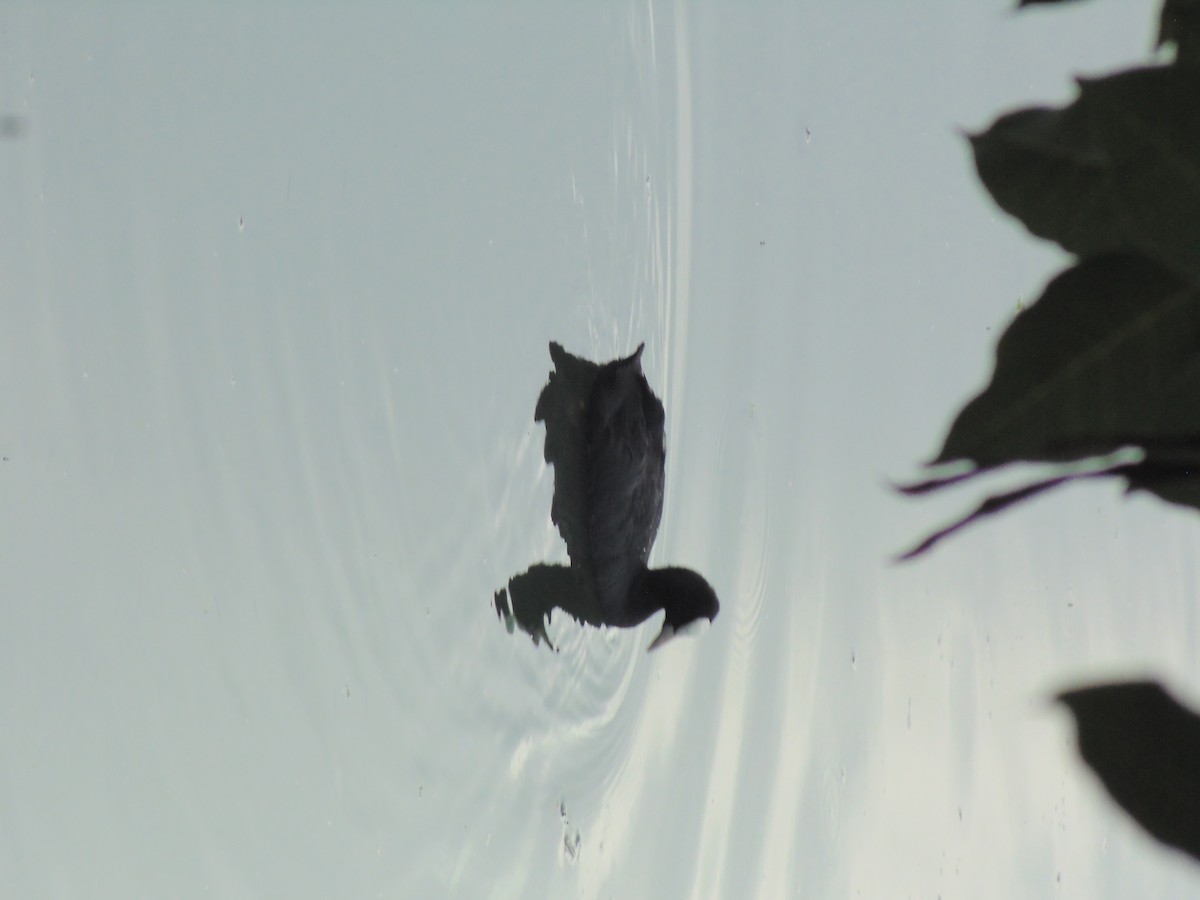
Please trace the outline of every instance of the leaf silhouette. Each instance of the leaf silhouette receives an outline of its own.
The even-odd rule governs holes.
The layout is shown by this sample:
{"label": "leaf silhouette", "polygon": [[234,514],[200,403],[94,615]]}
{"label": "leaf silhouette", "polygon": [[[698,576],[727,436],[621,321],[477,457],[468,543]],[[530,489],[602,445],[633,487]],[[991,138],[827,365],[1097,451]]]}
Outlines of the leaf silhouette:
{"label": "leaf silhouette", "polygon": [[1200,3],[1195,0],[1166,0],[1163,6],[1160,23],[1158,46],[1166,44],[1175,44],[1177,51],[1177,59],[1182,62],[1194,63],[1200,59]]}
{"label": "leaf silhouette", "polygon": [[[1163,0],[1158,43],[1175,45],[1175,62],[1079,81],[1079,97],[1062,108],[1037,107],[1008,112],[970,140],[979,177],[1000,207],[1024,223],[1032,234],[1055,242],[1076,256],[1076,262],[1047,285],[1040,299],[1014,319],[998,343],[992,382],[957,414],[931,467],[954,465],[899,490],[916,496],[968,481],[985,472],[1014,463],[1050,464],[1055,470],[1024,486],[984,499],[976,508],[900,557],[909,560],[960,529],[1060,485],[1083,478],[1121,478],[1129,490],[1145,490],[1169,502],[1200,509],[1200,201],[1200,64],[1200,0]],[[1021,6],[1057,0],[1022,0]]]}
{"label": "leaf silhouette", "polygon": [[1200,433],[1200,292],[1144,259],[1126,254],[1109,254],[1085,260],[1052,281],[1040,299],[1016,318],[998,343],[992,383],[959,413],[934,464],[966,459],[982,470],[1017,461],[1060,462],[1112,453],[1123,446],[1178,442]]}
{"label": "leaf silhouette", "polygon": [[1079,753],[1117,803],[1157,840],[1200,859],[1200,718],[1179,703],[1156,681],[1140,681],[1091,686],[1062,692],[1055,698],[1066,706],[1076,719]]}
{"label": "leaf silhouette", "polygon": [[1136,459],[1118,457],[1085,471],[1065,471],[982,501],[973,511],[937,531],[897,558],[910,561],[964,527],[1066,483],[1084,478],[1121,477],[1129,489],[1149,491],[1164,500],[1200,509],[1200,383],[1200,291],[1143,257],[1113,252],[1086,259],[1053,280],[1038,301],[1016,317],[997,345],[995,369],[989,386],[959,412],[933,465],[970,463],[971,469],[898,488],[906,494],[923,494],[963,482],[995,468],[1018,462],[1071,464],[1110,457],[1122,450],[1137,449]]}
{"label": "leaf silhouette", "polygon": [[1172,66],[1137,69],[1104,78],[1080,81],[1080,97],[1064,109],[1029,108],[1002,116],[984,133],[970,137],[980,180],[1003,209],[1022,221],[1033,234],[1054,241],[1078,256],[1117,251],[1137,252],[1200,285],[1200,254],[1196,249],[1200,231],[1200,121],[1196,98],[1200,96],[1200,68]]}
{"label": "leaf silhouette", "polygon": [[1111,159],[1119,226],[1129,239],[1129,246],[1200,286],[1200,164],[1200,118],[1196,104],[1200,93],[1200,68],[1175,66],[1137,70],[1102,79],[1081,81],[1081,99],[1090,111],[1094,132]]}
{"label": "leaf silhouette", "polygon": [[[992,496],[982,501],[975,510],[949,525],[938,530],[909,550],[896,557],[897,562],[908,561],[926,553],[941,541],[980,519],[999,513],[1011,506],[1073,480],[1113,474],[1113,468],[1096,472],[1074,473],[1061,475],[1033,483],[1002,494]],[[900,489],[909,492],[926,488],[925,484]]]}
{"label": "leaf silhouette", "polygon": [[1124,241],[1114,225],[1117,220],[1110,160],[1095,140],[1088,112],[1077,103],[1063,109],[1033,108],[1019,110],[1000,117],[985,133],[969,136],[979,178],[1002,209],[1021,220],[1034,235],[1055,241],[1071,252],[1082,254],[1119,249]]}

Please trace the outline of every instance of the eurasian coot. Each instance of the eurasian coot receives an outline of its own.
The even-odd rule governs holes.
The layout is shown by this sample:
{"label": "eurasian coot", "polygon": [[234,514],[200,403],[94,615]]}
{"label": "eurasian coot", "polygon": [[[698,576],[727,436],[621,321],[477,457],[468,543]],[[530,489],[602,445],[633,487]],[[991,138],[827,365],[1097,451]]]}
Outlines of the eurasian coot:
{"label": "eurasian coot", "polygon": [[702,576],[685,568],[648,569],[647,562],[662,516],[665,476],[664,408],[647,383],[640,364],[644,343],[631,356],[601,366],[588,399],[585,421],[588,549],[599,602],[606,624],[624,627],[637,625],[661,609],[665,611],[664,627],[648,649],[653,649],[696,620],[713,620],[720,609],[716,593]]}

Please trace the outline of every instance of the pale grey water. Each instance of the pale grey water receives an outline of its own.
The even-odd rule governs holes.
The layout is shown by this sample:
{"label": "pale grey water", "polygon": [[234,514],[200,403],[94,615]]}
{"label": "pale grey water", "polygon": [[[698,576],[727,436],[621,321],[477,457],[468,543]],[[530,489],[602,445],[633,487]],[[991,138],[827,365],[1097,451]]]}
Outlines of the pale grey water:
{"label": "pale grey water", "polygon": [[[0,144],[0,572],[0,895],[164,897],[1074,897],[1177,896],[1200,887],[1200,870],[1153,845],[1107,803],[1073,756],[1066,721],[1043,701],[1064,682],[1147,671],[1196,696],[1196,519],[1105,487],[1077,487],[970,531],[918,563],[896,568],[886,560],[974,498],[903,502],[885,487],[932,454],[952,412],[986,377],[994,335],[1063,261],[1002,216],[979,189],[959,127],[980,128],[1006,107],[1069,98],[1072,77],[1144,59],[1152,39],[1151,9],[1109,2],[1013,17],[1004,4],[937,3],[903,11],[898,4],[483,6],[234,7],[11,5],[0,11],[0,112],[24,124]],[[502,628],[490,594],[533,562],[566,558],[548,515],[552,485],[532,407],[549,370],[548,341],[600,360],[647,342],[646,369],[668,408],[668,499],[655,557],[701,569],[721,594],[724,609],[709,633],[645,655],[653,630],[600,633],[555,620],[557,656]]]}

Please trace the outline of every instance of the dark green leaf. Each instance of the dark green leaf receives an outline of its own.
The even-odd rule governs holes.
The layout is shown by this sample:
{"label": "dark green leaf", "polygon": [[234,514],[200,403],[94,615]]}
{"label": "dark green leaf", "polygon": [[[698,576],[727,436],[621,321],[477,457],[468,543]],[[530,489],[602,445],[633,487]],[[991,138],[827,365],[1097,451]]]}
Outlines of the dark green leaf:
{"label": "dark green leaf", "polygon": [[896,558],[896,562],[905,562],[925,554],[938,543],[974,522],[1002,511],[1011,506],[1079,477],[1088,477],[1083,475],[1063,475],[1028,485],[1006,493],[987,498],[972,512],[928,536],[921,542]]}
{"label": "dark green leaf", "polygon": [[1126,446],[1173,445],[1200,435],[1200,289],[1192,288],[1148,260],[1126,254],[1109,254],[1084,260],[1052,281],[1036,303],[1017,316],[998,343],[992,383],[959,413],[934,464],[965,459],[984,469],[1021,461],[1060,462],[1104,455]]}
{"label": "dark green leaf", "polygon": [[971,137],[979,177],[1001,207],[1022,221],[1034,234],[1055,241],[1080,257],[1116,250],[1141,253],[1200,286],[1200,68],[1171,66],[1136,70],[1082,83],[1079,99],[1064,109],[1030,108],[1000,117],[985,133]]}
{"label": "dark green leaf", "polygon": [[1194,460],[1189,462],[1163,460],[1150,455],[1146,460],[1121,472],[1127,481],[1129,490],[1141,490],[1149,492],[1168,502],[1200,509],[1200,461]]}
{"label": "dark green leaf", "polygon": [[1177,702],[1156,682],[1144,681],[1093,686],[1064,692],[1056,698],[1068,707],[1076,720],[1080,755],[1098,777],[1113,799],[1156,839],[1200,859],[1200,718]]}
{"label": "dark green leaf", "polygon": [[961,471],[953,475],[939,476],[917,482],[906,484],[893,484],[892,487],[899,492],[909,496],[915,496],[931,492],[975,478],[980,474],[978,469],[971,467],[965,471]]}
{"label": "dark green leaf", "polygon": [[[1200,453],[1197,440],[1186,440],[1172,450],[1160,446],[1154,453],[1142,451],[1137,461],[1120,461],[1129,453],[1121,453],[1106,460],[1097,460],[1099,467],[1068,471],[1059,466],[1059,474],[985,499],[971,512],[929,535],[918,544],[896,558],[897,562],[908,561],[926,553],[943,540],[979,520],[994,515],[1037,495],[1068,483],[1088,479],[1120,478],[1125,481],[1127,490],[1146,490],[1169,502],[1200,509]],[[898,488],[902,492],[912,495],[936,490],[981,474],[982,469],[950,478],[938,479]]]}
{"label": "dark green leaf", "polygon": [[1161,14],[1158,46],[1173,42],[1177,49],[1176,58],[1178,62],[1189,63],[1200,61],[1200,0],[1165,0]]}
{"label": "dark green leaf", "polygon": [[985,133],[970,138],[980,179],[1002,209],[1021,220],[1034,235],[1056,241],[1069,251],[1081,255],[1119,249],[1124,243],[1112,205],[1116,197],[1110,184],[1111,162],[1094,138],[1088,112],[1077,103],[1063,109],[1035,108],[1020,110],[1001,117]]}
{"label": "dark green leaf", "polygon": [[1129,246],[1200,286],[1200,69],[1168,67],[1135,71],[1108,78],[1081,82],[1082,100],[1088,105],[1095,133],[1112,163],[1113,208],[1118,215],[1118,227],[1127,237]]}

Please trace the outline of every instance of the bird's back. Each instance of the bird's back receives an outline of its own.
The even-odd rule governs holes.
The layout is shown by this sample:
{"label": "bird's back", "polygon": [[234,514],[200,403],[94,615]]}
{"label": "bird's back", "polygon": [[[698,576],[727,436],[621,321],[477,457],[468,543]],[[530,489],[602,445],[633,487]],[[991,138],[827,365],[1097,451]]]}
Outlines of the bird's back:
{"label": "bird's back", "polygon": [[589,400],[587,413],[589,549],[600,603],[612,625],[630,624],[645,618],[628,607],[629,585],[643,572],[661,519],[665,476],[664,409],[652,392],[640,368],[641,346],[633,356],[607,364],[599,372]]}

